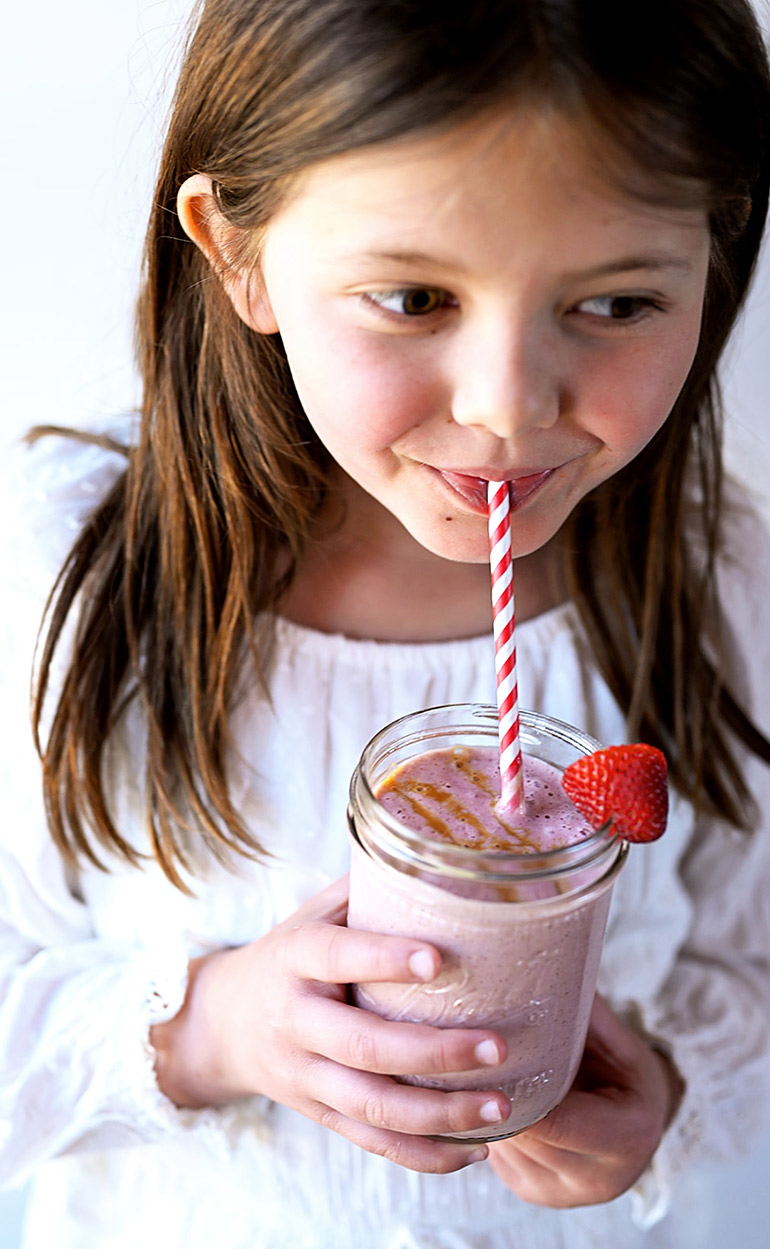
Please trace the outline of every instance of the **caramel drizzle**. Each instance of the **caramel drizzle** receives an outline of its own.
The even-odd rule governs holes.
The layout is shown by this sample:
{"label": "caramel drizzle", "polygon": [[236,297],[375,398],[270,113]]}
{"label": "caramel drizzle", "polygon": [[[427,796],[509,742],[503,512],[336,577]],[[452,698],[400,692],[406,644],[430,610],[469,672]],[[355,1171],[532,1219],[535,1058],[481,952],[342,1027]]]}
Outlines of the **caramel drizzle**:
{"label": "caramel drizzle", "polygon": [[[380,787],[379,794],[391,793],[406,802],[412,810],[438,837],[447,842],[473,849],[509,850],[520,847],[535,850],[540,848],[524,830],[511,827],[498,817],[494,807],[497,796],[487,778],[467,763],[462,757],[455,757],[456,766],[476,788],[490,798],[491,820],[499,825],[513,842],[513,846],[503,838],[490,832],[487,826],[457,798],[445,789],[425,781],[414,778],[397,779],[393,774]],[[437,813],[421,802],[420,798],[444,808],[448,815],[472,828],[478,835],[478,840],[460,838]]]}

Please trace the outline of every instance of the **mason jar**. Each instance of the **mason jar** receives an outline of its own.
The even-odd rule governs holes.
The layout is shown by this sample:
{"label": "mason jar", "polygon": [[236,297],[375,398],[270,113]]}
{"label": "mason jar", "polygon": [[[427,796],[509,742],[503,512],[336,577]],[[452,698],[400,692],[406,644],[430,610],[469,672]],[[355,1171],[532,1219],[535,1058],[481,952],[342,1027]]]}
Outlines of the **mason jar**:
{"label": "mason jar", "polygon": [[[586,830],[576,843],[547,851],[470,848],[413,830],[386,809],[376,795],[388,777],[405,762],[427,752],[498,746],[497,708],[485,705],[461,704],[416,711],[383,728],[366,746],[351,781],[348,814],[351,850],[348,927],[426,940],[442,953],[439,977],[426,985],[372,982],[351,986],[355,1004],[389,1019],[428,1023],[435,1026],[491,1029],[505,1037],[508,1058],[496,1068],[431,1077],[403,1072],[403,1082],[444,1089],[502,1089],[512,1102],[509,1118],[493,1128],[446,1135],[448,1139],[479,1141],[510,1137],[543,1118],[561,1101],[574,1081],[584,1048],[613,883],[626,858],[627,847],[607,824],[597,831]],[[560,773],[573,761],[601,747],[592,737],[551,717],[523,711],[520,717],[522,754],[548,763]]]}

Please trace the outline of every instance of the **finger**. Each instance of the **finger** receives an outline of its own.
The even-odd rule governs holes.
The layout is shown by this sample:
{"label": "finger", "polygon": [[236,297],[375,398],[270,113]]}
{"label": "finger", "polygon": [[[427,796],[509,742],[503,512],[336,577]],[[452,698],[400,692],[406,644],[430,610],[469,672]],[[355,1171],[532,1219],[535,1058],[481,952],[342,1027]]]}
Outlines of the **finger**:
{"label": "finger", "polygon": [[301,1027],[303,1035],[313,1038],[312,1051],[345,1067],[383,1074],[435,1075],[492,1069],[506,1058],[506,1047],[503,1038],[489,1030],[462,1028],[439,1028],[424,1024],[386,1020],[372,1013],[329,998],[306,994],[301,1001]]}
{"label": "finger", "polygon": [[436,1141],[424,1136],[406,1134],[377,1128],[346,1116],[338,1111],[323,1105],[319,1105],[314,1116],[324,1126],[342,1135],[358,1146],[370,1152],[384,1157],[400,1166],[417,1171],[445,1175],[488,1157],[487,1145],[477,1143],[462,1144],[451,1142]]}
{"label": "finger", "polygon": [[515,1182],[515,1191],[523,1198],[557,1205],[571,1204],[571,1194],[587,1185],[592,1189],[602,1180],[602,1165],[599,1155],[577,1145],[570,1135],[562,1135],[563,1128],[553,1129],[553,1121],[559,1122],[558,1109],[529,1129],[507,1140],[491,1145],[490,1159],[498,1172],[504,1168]]}
{"label": "finger", "polygon": [[412,939],[350,929],[327,923],[300,922],[293,927],[286,951],[289,968],[297,977],[333,984],[344,984],[367,981],[379,981],[423,983],[434,979],[440,970],[441,960],[439,952],[433,947]]}
{"label": "finger", "polygon": [[572,1090],[556,1110],[517,1138],[523,1150],[530,1156],[554,1167],[561,1165],[560,1156],[586,1156],[594,1159],[652,1153],[660,1134],[642,1101],[634,1094],[607,1087],[590,1094]]}
{"label": "finger", "polygon": [[602,1176],[594,1161],[581,1173],[580,1169],[553,1168],[527,1156],[517,1148],[509,1148],[511,1142],[504,1142],[502,1147],[491,1142],[489,1159],[491,1167],[499,1177],[518,1197],[527,1202],[557,1209],[573,1208],[610,1200],[623,1190]]}
{"label": "finger", "polygon": [[325,1060],[316,1062],[312,1075],[314,1096],[324,1104],[340,1112],[347,1118],[374,1127],[411,1135],[453,1135],[470,1131],[483,1137],[492,1126],[501,1123],[510,1114],[510,1101],[498,1090],[487,1090],[447,1092],[402,1084],[389,1078],[353,1070]]}
{"label": "finger", "polygon": [[519,1136],[503,1142],[490,1142],[489,1160],[493,1169],[518,1195],[526,1200],[532,1200],[533,1194],[552,1193],[554,1178],[554,1167],[532,1156],[521,1147]]}
{"label": "finger", "polygon": [[343,925],[346,921],[349,889],[349,874],[345,874],[303,903],[294,914],[289,922],[299,923],[321,921]]}

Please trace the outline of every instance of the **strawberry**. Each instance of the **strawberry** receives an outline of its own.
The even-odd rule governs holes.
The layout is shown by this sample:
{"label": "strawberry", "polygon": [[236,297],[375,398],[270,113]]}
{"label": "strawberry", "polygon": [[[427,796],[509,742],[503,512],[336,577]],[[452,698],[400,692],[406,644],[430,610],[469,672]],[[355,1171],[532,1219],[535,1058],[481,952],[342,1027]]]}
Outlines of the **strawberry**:
{"label": "strawberry", "polygon": [[630,842],[642,843],[657,840],[665,831],[668,812],[667,767],[665,757],[661,751],[647,744],[633,744],[608,747],[581,758],[566,768],[562,778],[562,785],[569,798],[595,829],[611,818],[617,835]]}

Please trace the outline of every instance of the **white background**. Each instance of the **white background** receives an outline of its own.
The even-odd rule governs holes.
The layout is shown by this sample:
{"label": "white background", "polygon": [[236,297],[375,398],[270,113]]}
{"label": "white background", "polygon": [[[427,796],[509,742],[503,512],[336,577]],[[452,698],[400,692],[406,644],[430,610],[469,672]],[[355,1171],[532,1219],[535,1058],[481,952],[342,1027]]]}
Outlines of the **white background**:
{"label": "white background", "polygon": [[[38,0],[4,15],[0,70],[0,103],[3,121],[2,204],[2,299],[0,306],[0,453],[27,425],[42,421],[78,423],[133,406],[138,393],[131,355],[132,309],[144,225],[175,51],[191,0]],[[770,427],[767,396],[770,379],[770,256],[767,249],[746,317],[736,333],[724,375],[733,461],[767,498],[770,493]],[[713,1171],[713,1209],[706,1249],[735,1244],[744,1249],[768,1249],[764,1195],[770,1170],[770,1129],[764,1144],[742,1164]],[[0,1249],[17,1249],[24,1193],[0,1193]],[[758,0],[765,27],[770,29],[768,4]]]}

